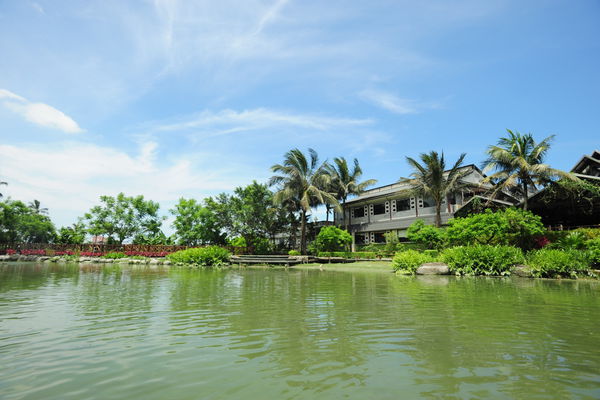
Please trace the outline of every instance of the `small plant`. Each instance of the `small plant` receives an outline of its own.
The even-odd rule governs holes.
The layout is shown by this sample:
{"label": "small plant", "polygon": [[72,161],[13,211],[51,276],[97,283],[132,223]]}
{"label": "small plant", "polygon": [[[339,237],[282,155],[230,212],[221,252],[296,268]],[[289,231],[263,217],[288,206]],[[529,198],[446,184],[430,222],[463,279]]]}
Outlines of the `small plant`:
{"label": "small plant", "polygon": [[578,231],[569,232],[566,236],[557,241],[556,246],[552,246],[562,249],[572,249],[581,250],[585,248],[586,241],[586,237],[584,233]]}
{"label": "small plant", "polygon": [[598,268],[600,268],[600,237],[590,240],[586,241],[586,248],[588,249],[590,261],[593,267]]}
{"label": "small plant", "polygon": [[426,225],[422,219],[418,219],[412,224],[411,224],[407,230],[407,239],[413,242],[424,246],[429,249],[435,249],[443,247],[445,240],[445,234],[443,230],[431,225]]}
{"label": "small plant", "polygon": [[288,253],[289,256],[299,256],[302,254],[297,250],[290,250]]}
{"label": "small plant", "polygon": [[575,278],[579,275],[587,273],[589,269],[590,261],[590,257],[589,253],[583,251],[575,250],[542,249],[530,252],[527,259],[527,263],[531,267],[533,275],[537,277],[552,277],[559,276]]}
{"label": "small plant", "polygon": [[173,263],[178,264],[193,265],[209,267],[216,266],[220,266],[229,263],[230,252],[225,249],[218,246],[209,246],[207,247],[186,249],[167,255],[167,259]]}
{"label": "small plant", "polygon": [[128,256],[124,253],[120,252],[110,252],[105,254],[100,258],[109,259],[120,259],[125,258]]}
{"label": "small plant", "polygon": [[392,266],[394,271],[398,271],[407,274],[414,274],[418,268],[420,266],[425,263],[435,261],[434,257],[428,254],[414,250],[409,250],[400,252],[395,255],[392,261]]}
{"label": "small plant", "polygon": [[444,250],[441,257],[444,262],[449,266],[450,271],[458,275],[509,275],[511,267],[524,263],[524,257],[522,251],[518,248],[511,246],[505,246],[477,245],[475,246],[455,247]]}

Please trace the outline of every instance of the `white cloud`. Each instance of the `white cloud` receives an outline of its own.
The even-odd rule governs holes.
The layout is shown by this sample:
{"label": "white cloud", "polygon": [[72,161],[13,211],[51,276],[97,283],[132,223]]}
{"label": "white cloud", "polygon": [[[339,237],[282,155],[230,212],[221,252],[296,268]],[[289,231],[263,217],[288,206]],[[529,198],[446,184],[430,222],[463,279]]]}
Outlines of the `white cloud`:
{"label": "white cloud", "polygon": [[364,99],[373,104],[384,109],[397,114],[411,114],[419,112],[415,101],[398,97],[396,95],[378,90],[368,89],[361,92],[360,96]]}
{"label": "white cloud", "polygon": [[30,102],[23,97],[4,89],[0,89],[0,100],[4,100],[2,104],[10,110],[22,116],[27,120],[32,123],[43,127],[60,130],[67,133],[81,133],[83,131],[73,119],[59,110],[49,105],[42,103],[36,103]]}
{"label": "white cloud", "polygon": [[218,156],[207,154],[180,154],[172,162],[159,162],[159,148],[156,142],[147,142],[140,145],[137,154],[131,155],[119,149],[80,142],[69,142],[50,145],[0,145],[1,173],[2,180],[10,183],[2,192],[5,196],[26,201],[37,199],[50,209],[51,217],[60,225],[68,225],[98,202],[100,195],[115,195],[121,191],[129,195],[143,194],[147,198],[160,202],[164,214],[180,196],[201,198],[248,183],[250,175],[258,176],[258,172],[247,166],[243,168],[233,162],[225,166],[217,162]]}
{"label": "white cloud", "polygon": [[160,125],[154,128],[158,131],[179,131],[200,128],[210,130],[214,136],[238,132],[285,126],[324,131],[340,127],[371,125],[372,120],[366,119],[341,118],[306,114],[296,114],[276,111],[263,108],[258,108],[250,110],[238,111],[227,109],[218,112],[204,111],[192,117],[173,123]]}

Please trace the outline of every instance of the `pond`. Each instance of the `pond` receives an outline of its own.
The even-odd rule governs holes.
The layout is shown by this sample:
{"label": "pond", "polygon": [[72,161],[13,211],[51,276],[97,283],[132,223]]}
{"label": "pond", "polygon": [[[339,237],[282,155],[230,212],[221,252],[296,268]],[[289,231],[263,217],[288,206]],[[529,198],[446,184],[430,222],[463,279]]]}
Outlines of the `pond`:
{"label": "pond", "polygon": [[407,278],[388,273],[291,270],[160,270],[90,266],[13,263],[0,265],[0,399],[368,399],[431,398],[600,399],[600,287],[599,282],[447,277]]}

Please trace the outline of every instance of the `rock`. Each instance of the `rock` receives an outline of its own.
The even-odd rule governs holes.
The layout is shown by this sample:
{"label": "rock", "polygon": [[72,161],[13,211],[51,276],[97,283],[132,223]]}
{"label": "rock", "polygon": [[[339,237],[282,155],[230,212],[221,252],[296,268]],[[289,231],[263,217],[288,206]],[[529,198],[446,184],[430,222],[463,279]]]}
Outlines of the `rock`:
{"label": "rock", "polygon": [[171,265],[171,261],[167,260],[164,260],[163,263],[163,265]]}
{"label": "rock", "polygon": [[416,275],[447,275],[450,273],[449,268],[446,264],[438,262],[434,262],[430,263],[426,263],[421,265],[416,271]]}
{"label": "rock", "polygon": [[148,264],[153,265],[161,265],[162,263],[162,261],[157,259],[151,259]]}
{"label": "rock", "polygon": [[0,262],[3,261],[9,261],[10,259],[10,255],[0,255]]}
{"label": "rock", "polygon": [[44,262],[50,259],[52,257],[46,256],[42,256],[38,257],[37,261],[40,262]]}
{"label": "rock", "polygon": [[511,274],[521,277],[533,277],[532,273],[531,268],[525,265],[517,265],[511,269]]}
{"label": "rock", "polygon": [[19,260],[21,256],[18,254],[13,254],[8,257],[10,257],[9,260],[12,261],[17,261]]}

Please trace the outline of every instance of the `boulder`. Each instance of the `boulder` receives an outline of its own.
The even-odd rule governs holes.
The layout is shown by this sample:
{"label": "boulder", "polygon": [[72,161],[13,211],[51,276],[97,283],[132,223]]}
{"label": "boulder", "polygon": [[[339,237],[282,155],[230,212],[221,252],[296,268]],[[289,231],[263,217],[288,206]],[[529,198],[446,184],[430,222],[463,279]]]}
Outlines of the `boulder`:
{"label": "boulder", "polygon": [[449,268],[446,264],[438,262],[434,262],[430,263],[426,263],[421,265],[416,271],[416,275],[447,275],[450,273]]}
{"label": "boulder", "polygon": [[10,259],[10,255],[0,255],[0,262],[3,261],[9,261]]}
{"label": "boulder", "polygon": [[163,263],[163,265],[171,265],[171,261],[169,260],[164,260]]}
{"label": "boulder", "polygon": [[514,266],[511,270],[511,274],[521,277],[533,277],[532,273],[531,268],[525,265],[516,265],[518,266]]}

